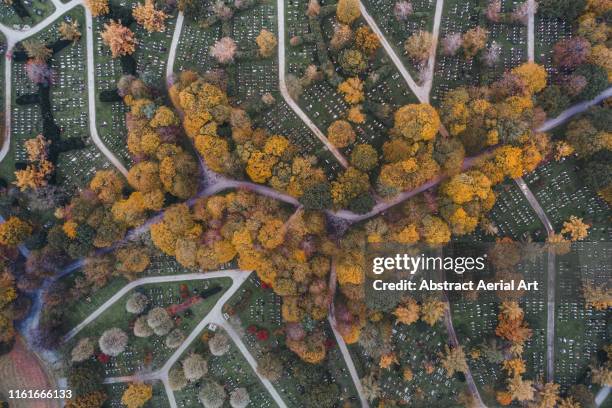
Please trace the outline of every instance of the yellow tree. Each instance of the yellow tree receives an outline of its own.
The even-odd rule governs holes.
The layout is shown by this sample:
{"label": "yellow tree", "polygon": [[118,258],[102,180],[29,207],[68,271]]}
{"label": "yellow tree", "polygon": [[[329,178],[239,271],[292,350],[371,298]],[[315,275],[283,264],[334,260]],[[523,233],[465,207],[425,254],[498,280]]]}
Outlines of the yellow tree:
{"label": "yellow tree", "polygon": [[431,105],[424,103],[419,104],[410,104],[403,106],[396,111],[394,115],[394,126],[391,132],[410,141],[427,141],[434,138],[440,126],[440,119],[436,110]]}
{"label": "yellow tree", "polygon": [[108,0],[85,0],[85,5],[90,11],[94,17],[96,17],[107,14],[109,11],[109,5]]}
{"label": "yellow tree", "polygon": [[263,28],[260,33],[256,38],[256,42],[259,48],[259,52],[261,56],[266,57],[270,57],[274,55],[276,48],[277,44],[277,40],[275,35],[271,32]]}
{"label": "yellow tree", "polygon": [[404,304],[397,307],[393,313],[396,317],[397,322],[404,324],[409,325],[415,322],[419,319],[420,307],[414,299],[410,298]]}
{"label": "yellow tree", "polygon": [[336,120],[327,129],[329,141],[337,147],[342,148],[346,147],[355,141],[356,136],[354,131],[350,123],[344,120]]}
{"label": "yellow tree", "polygon": [[424,301],[421,307],[421,320],[433,327],[443,316],[445,312],[446,308],[446,304],[439,300],[433,298],[429,298]]}
{"label": "yellow tree", "polygon": [[355,42],[358,48],[365,53],[370,55],[376,52],[380,45],[379,37],[367,26],[361,26],[356,30],[355,35]]}
{"label": "yellow tree", "polygon": [[112,170],[99,170],[95,175],[90,182],[90,188],[97,196],[102,203],[111,204],[118,200],[122,197],[122,189],[124,188],[124,184],[123,180],[118,173]]}
{"label": "yellow tree", "polygon": [[561,231],[562,234],[570,234],[571,241],[579,241],[585,239],[588,235],[588,230],[590,227],[588,224],[584,223],[582,218],[579,218],[574,215],[571,215],[568,221],[564,222],[563,227]]}
{"label": "yellow tree", "polygon": [[512,396],[512,399],[521,402],[528,401],[532,401],[534,398],[535,390],[533,387],[533,381],[529,380],[524,380],[519,376],[514,376],[508,380],[508,390]]}
{"label": "yellow tree", "polygon": [[81,33],[79,29],[79,25],[77,21],[74,21],[70,23],[66,22],[62,22],[58,30],[60,34],[62,40],[72,41],[74,42],[78,41],[81,37]]}
{"label": "yellow tree", "polygon": [[153,395],[152,386],[147,384],[139,383],[130,383],[128,387],[123,394],[121,400],[122,404],[129,408],[141,408],[151,399]]}
{"label": "yellow tree", "polygon": [[345,101],[350,104],[357,104],[365,100],[363,89],[363,82],[357,77],[351,77],[338,85],[338,91],[343,94]]}
{"label": "yellow tree", "polygon": [[133,16],[137,23],[145,28],[149,32],[163,32],[165,29],[165,21],[168,16],[167,14],[160,10],[156,10],[153,0],[145,0],[145,4],[138,4],[132,11]]}
{"label": "yellow tree", "polygon": [[547,73],[544,67],[541,65],[536,64],[532,62],[527,62],[511,70],[511,72],[523,81],[527,85],[527,89],[533,94],[541,91],[546,87],[547,77]]}
{"label": "yellow tree", "polygon": [[0,245],[16,246],[25,240],[32,232],[32,228],[30,224],[14,216],[10,216],[4,223],[0,224]]}
{"label": "yellow tree", "polygon": [[406,54],[412,58],[419,63],[425,63],[429,57],[433,42],[433,38],[432,34],[426,31],[420,30],[409,37],[405,42],[404,47]]}
{"label": "yellow tree", "polygon": [[342,23],[349,25],[353,23],[361,14],[359,6],[359,0],[339,0],[337,6],[336,15],[337,13],[337,19]]}
{"label": "yellow tree", "polygon": [[119,57],[132,54],[136,48],[136,41],[134,33],[129,28],[122,25],[122,24],[111,19],[110,24],[103,25],[105,29],[101,34],[102,42],[109,47],[113,58]]}
{"label": "yellow tree", "polygon": [[477,53],[485,47],[488,35],[488,31],[479,26],[469,30],[462,35],[462,46],[466,57],[469,59],[473,58]]}

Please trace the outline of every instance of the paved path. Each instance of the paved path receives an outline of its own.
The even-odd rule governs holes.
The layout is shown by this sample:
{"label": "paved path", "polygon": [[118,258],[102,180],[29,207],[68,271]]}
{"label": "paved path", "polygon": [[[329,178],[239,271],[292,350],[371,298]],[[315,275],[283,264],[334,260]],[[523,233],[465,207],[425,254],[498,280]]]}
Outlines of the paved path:
{"label": "paved path", "polygon": [[176,53],[181,34],[184,21],[184,14],[181,12],[179,12],[176,23],[170,47],[169,51],[168,60],[166,66],[166,75],[167,83],[172,77],[174,73],[174,64],[176,57]]}
{"label": "paved path", "polygon": [[528,57],[528,61],[534,62],[535,58],[535,27],[534,29],[535,21],[535,14],[537,7],[536,0],[527,0],[528,8],[527,36]]}
{"label": "paved path", "polygon": [[610,392],[610,388],[611,387],[608,386],[601,388],[595,397],[595,404],[597,407],[601,406],[608,396]]}
{"label": "paved path", "polygon": [[[36,34],[54,22],[67,12],[75,7],[83,4],[83,0],[73,0],[65,5],[58,0],[52,0],[56,8],[54,12],[31,29],[20,31],[12,29],[0,24],[0,30],[7,39],[7,52],[5,56],[5,128],[3,142],[0,152],[0,162],[7,155],[10,149],[11,129],[11,111],[12,99],[11,92],[12,88],[10,52],[16,43]],[[96,127],[95,92],[95,73],[92,20],[91,12],[85,7],[86,27],[86,36],[88,97],[89,127],[91,137],[94,143],[106,157],[123,175],[127,175],[127,170],[121,162],[106,146],[100,138]]]}
{"label": "paved path", "polygon": [[612,97],[612,87],[609,87],[591,100],[582,102],[574,105],[562,112],[557,117],[547,120],[537,131],[546,132],[562,124],[575,115],[583,112],[589,108],[600,103],[606,99]]}
{"label": "paved path", "polygon": [[375,32],[378,36],[381,44],[402,76],[409,87],[421,103],[428,103],[429,98],[426,92],[420,87],[416,83],[401,61],[400,59],[372,17],[368,12],[365,6],[360,1],[360,9],[362,16],[374,33]]}
{"label": "paved path", "polygon": [[92,140],[98,148],[121,174],[127,176],[128,171],[123,164],[107,147],[100,138],[97,128],[96,113],[96,95],[95,72],[94,50],[93,33],[93,20],[91,12],[86,8],[85,12],[86,22],[87,58],[87,72],[88,94],[89,129]]}
{"label": "paved path", "polygon": [[[546,357],[547,363],[546,382],[554,382],[554,362],[555,358],[554,354],[555,340],[555,324],[556,320],[555,316],[556,298],[556,254],[553,247],[549,246],[547,252],[547,317],[546,342],[547,346]],[[514,180],[544,226],[548,236],[554,233],[554,229],[552,224],[535,196],[521,177]]]}
{"label": "paved path", "polygon": [[150,277],[142,278],[129,283],[116,293],[78,325],[67,334],[64,341],[70,340],[86,326],[97,318],[125,295],[135,288],[147,284],[169,282],[178,282],[192,280],[202,280],[226,277],[232,279],[232,286],[226,290],[207,315],[202,319],[185,340],[173,353],[160,369],[152,372],[120,377],[112,377],[105,379],[105,383],[117,383],[135,381],[149,381],[160,380],[164,385],[171,408],[176,408],[177,405],[174,394],[169,385],[168,378],[169,371],[183,355],[190,346],[199,336],[202,330],[208,325],[213,323],[223,328],[230,337],[279,407],[286,407],[286,405],[270,381],[260,376],[257,372],[257,362],[251,354],[231,325],[226,322],[222,314],[222,309],[225,304],[246,280],[252,272],[240,270],[226,270],[212,272]]}
{"label": "paved path", "polygon": [[427,96],[427,100],[429,101],[432,87],[435,67],[435,62],[439,40],[439,34],[442,14],[444,6],[444,0],[436,0],[436,5],[434,17],[433,28],[432,35],[433,39],[427,66],[427,73],[425,77],[425,80],[421,87],[423,91]]}
{"label": "paved path", "polygon": [[[449,301],[444,292],[446,307],[444,315],[444,319],[446,328],[449,335],[450,342],[453,348],[459,347],[460,345],[454,327],[452,320],[451,311],[451,306]],[[483,402],[477,387],[474,380],[470,369],[468,364],[465,374],[466,381],[469,390],[471,394],[474,398],[478,408],[486,408],[486,406]]]}
{"label": "paved path", "polygon": [[348,162],[342,154],[328,139],[302,110],[292,98],[287,90],[286,81],[286,68],[285,41],[286,43],[284,0],[277,0],[277,16],[278,38],[278,74],[280,93],[287,104],[315,135],[327,148],[344,168],[348,168]]}
{"label": "paved path", "polygon": [[338,331],[336,322],[332,310],[329,314],[328,319],[337,343],[353,382],[357,391],[362,408],[369,408],[369,404],[364,392],[363,387],[353,361],[347,346],[342,336]]}

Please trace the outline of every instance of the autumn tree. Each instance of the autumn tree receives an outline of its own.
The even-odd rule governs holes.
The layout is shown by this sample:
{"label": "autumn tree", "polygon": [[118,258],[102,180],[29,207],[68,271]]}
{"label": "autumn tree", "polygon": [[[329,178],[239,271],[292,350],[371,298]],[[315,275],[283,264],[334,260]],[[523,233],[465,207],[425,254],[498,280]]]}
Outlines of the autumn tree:
{"label": "autumn tree", "polygon": [[78,23],[76,20],[71,22],[62,22],[60,25],[58,30],[60,34],[60,39],[64,40],[76,42],[81,38],[81,33],[79,29],[80,28]]}
{"label": "autumn tree", "polygon": [[443,38],[441,42],[442,48],[442,54],[449,56],[454,56],[461,47],[462,43],[461,33],[449,33]]}
{"label": "autumn tree", "polygon": [[23,242],[32,232],[32,226],[27,222],[15,216],[11,216],[4,222],[0,226],[0,244],[10,246],[15,246]]}
{"label": "autumn tree", "polygon": [[508,390],[511,395],[513,400],[516,400],[520,402],[529,401],[533,401],[535,394],[535,390],[533,387],[533,381],[529,380],[524,380],[519,376],[514,376],[508,380]]}
{"label": "autumn tree", "polygon": [[553,48],[553,62],[562,69],[573,68],[585,62],[591,51],[591,45],[584,37],[572,37],[571,38],[562,40],[556,43]]}
{"label": "autumn tree", "polygon": [[256,38],[256,42],[259,48],[259,54],[262,56],[267,58],[273,56],[276,50],[277,42],[276,36],[271,32],[263,28],[260,33]]}
{"label": "autumn tree", "polygon": [[217,60],[220,64],[228,64],[233,62],[238,49],[236,42],[232,38],[228,37],[224,37],[215,42],[215,43],[210,49],[210,55]]}
{"label": "autumn tree", "polygon": [[447,377],[451,377],[457,372],[466,373],[468,370],[465,354],[461,346],[455,347],[450,348],[449,346],[445,346],[445,353],[441,357],[441,366],[445,369]]}
{"label": "autumn tree", "polygon": [[113,170],[101,170],[96,172],[90,183],[89,187],[97,196],[102,203],[109,204],[113,203],[122,197],[122,189],[124,188],[124,184],[123,180],[119,174]]}
{"label": "autumn tree", "polygon": [[420,104],[411,104],[400,107],[394,114],[394,126],[392,130],[396,135],[410,141],[427,141],[433,139],[437,133],[440,125],[440,119],[436,110],[429,104],[422,103]]}
{"label": "autumn tree", "polygon": [[470,59],[474,57],[481,50],[485,48],[488,35],[488,31],[480,26],[474,28],[469,30],[462,35],[462,47],[466,58]]}
{"label": "autumn tree", "polygon": [[153,391],[152,386],[142,383],[130,383],[127,388],[124,392],[121,399],[122,404],[129,408],[138,408],[142,407],[151,399],[153,395]]}
{"label": "autumn tree", "polygon": [[351,25],[361,14],[359,7],[359,0],[339,0],[337,6],[336,15],[339,22],[349,25]]}
{"label": "autumn tree", "polygon": [[112,20],[110,22],[104,25],[104,30],[101,34],[102,42],[110,48],[112,57],[116,58],[134,53],[136,46],[136,41],[134,33],[129,28],[124,26],[119,22]]}
{"label": "autumn tree", "polygon": [[409,325],[416,322],[419,318],[420,306],[414,299],[410,298],[405,302],[401,305],[397,307],[393,313],[396,317],[397,322],[404,324]]}
{"label": "autumn tree", "polygon": [[351,125],[347,121],[341,120],[336,120],[329,126],[327,131],[327,135],[331,143],[337,147],[342,148],[346,147],[354,142],[356,136],[354,131]]}
{"label": "autumn tree", "polygon": [[547,79],[547,73],[544,67],[541,65],[536,64],[532,62],[527,62],[517,67],[513,68],[511,72],[524,82],[527,86],[528,90],[533,94],[540,92],[541,90],[545,88]]}
{"label": "autumn tree", "polygon": [[561,231],[562,234],[569,234],[571,238],[571,241],[577,241],[584,240],[588,235],[588,230],[590,227],[589,225],[583,222],[582,218],[579,218],[574,215],[571,215],[568,221],[564,222],[563,227]]}
{"label": "autumn tree", "polygon": [[375,168],[378,163],[378,152],[371,145],[367,144],[357,144],[353,149],[351,153],[350,160],[351,164],[363,172],[367,172]]}
{"label": "autumn tree", "polygon": [[149,32],[163,32],[165,29],[165,21],[168,16],[166,13],[160,10],[156,10],[153,0],[145,0],[144,4],[139,4],[135,6],[132,12],[133,16],[137,23],[145,28]]}
{"label": "autumn tree", "polygon": [[414,59],[417,63],[421,64],[427,61],[430,53],[433,42],[433,38],[431,33],[426,31],[420,30],[409,37],[406,41],[404,45],[404,49],[408,56]]}
{"label": "autumn tree", "polygon": [[27,40],[23,42],[23,47],[25,50],[28,57],[36,61],[43,62],[47,61],[52,55],[52,51],[43,43],[37,40]]}
{"label": "autumn tree", "polygon": [[363,89],[363,82],[357,77],[351,77],[346,80],[338,85],[338,92],[342,93],[346,102],[350,104],[357,104],[364,101],[365,97]]}
{"label": "autumn tree", "polygon": [[341,52],[338,60],[341,67],[345,73],[351,76],[356,76],[362,74],[366,70],[367,66],[367,60],[364,54],[360,51],[356,49],[346,49]]}
{"label": "autumn tree", "polygon": [[443,302],[434,298],[428,298],[422,303],[421,308],[421,320],[433,327],[439,320],[443,317],[446,310],[446,304]]}
{"label": "autumn tree", "polygon": [[97,17],[109,13],[109,4],[108,0],[85,0],[85,4],[92,14],[93,17]]}
{"label": "autumn tree", "polygon": [[358,48],[363,52],[368,55],[374,54],[379,47],[380,43],[378,36],[367,26],[360,26],[355,32],[355,42]]}

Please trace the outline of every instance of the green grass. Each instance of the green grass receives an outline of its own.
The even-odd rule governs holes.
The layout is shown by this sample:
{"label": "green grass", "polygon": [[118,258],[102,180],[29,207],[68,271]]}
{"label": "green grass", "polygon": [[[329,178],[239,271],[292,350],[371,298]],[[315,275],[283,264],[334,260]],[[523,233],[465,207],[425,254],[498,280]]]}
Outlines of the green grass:
{"label": "green grass", "polygon": [[[315,370],[325,375],[342,390],[346,390],[342,395],[347,399],[355,400],[357,394],[338,347],[334,346],[328,351],[326,359],[318,365],[313,365],[300,362],[297,356],[282,346],[284,342],[284,335],[281,331],[283,325],[281,315],[281,298],[273,293],[272,289],[262,289],[256,276],[252,275],[229,300],[225,311],[236,315],[242,323],[243,328],[247,329],[252,326],[267,330],[269,334],[269,339],[265,341],[259,340],[247,330],[243,339],[244,343],[256,359],[270,349],[283,362],[285,374],[274,385],[287,405],[291,407],[304,407],[302,392],[291,373],[295,370],[306,369],[301,366],[308,366],[308,370]],[[335,338],[326,320],[321,326],[329,340]]]}
{"label": "green grass", "polygon": [[[42,0],[33,0],[29,6],[23,4],[30,14],[30,16],[23,19],[17,16],[12,7],[5,2],[0,2],[0,23],[8,26],[12,28],[15,25],[25,25],[34,26],[46,17],[54,12],[55,8],[50,0],[40,1]],[[36,14],[36,10],[41,11],[40,15]]]}
{"label": "green grass", "polygon": [[[166,347],[164,343],[164,337],[152,336],[148,338],[139,338],[133,335],[130,324],[137,317],[128,313],[125,309],[125,303],[134,291],[145,293],[149,298],[151,307],[164,307],[183,302],[179,294],[181,285],[186,285],[191,293],[195,289],[202,290],[208,287],[221,286],[224,290],[192,306],[187,314],[181,313],[180,323],[175,325],[175,328],[180,328],[187,336],[206,315],[218,300],[224,291],[231,286],[231,278],[216,278],[207,280],[170,282],[164,283],[143,285],[128,293],[102,313],[97,319],[85,326],[77,336],[66,345],[66,350],[70,350],[79,339],[86,337],[97,339],[105,330],[115,327],[120,328],[129,335],[129,342],[127,350],[119,356],[112,359],[106,366],[107,376],[113,376],[130,375],[146,367],[153,369],[160,368],[174,351]],[[163,293],[163,299],[159,296]]]}
{"label": "green grass", "polygon": [[[189,354],[193,352],[203,355],[208,363],[208,372],[200,381],[189,384],[180,391],[175,391],[175,398],[180,408],[202,407],[198,399],[199,385],[207,381],[215,381],[224,386],[228,393],[237,388],[243,387],[247,389],[251,401],[250,405],[257,407],[274,407],[275,404],[253,370],[232,341],[228,352],[222,356],[212,356],[206,343],[201,340],[204,333],[212,337],[213,333],[206,327],[190,347],[183,354],[175,366],[180,365],[180,361]],[[215,331],[224,331],[220,327]],[[224,407],[228,404],[226,400]]]}
{"label": "green grass", "polygon": [[[118,81],[123,74],[119,59],[113,59],[108,47],[101,42],[100,34],[104,29],[104,24],[109,22],[107,17],[96,17],[93,22],[94,44],[94,56],[96,88],[96,124],[100,137],[106,146],[128,167],[133,163],[128,151],[126,142],[127,132],[125,125],[125,113],[128,109],[123,102],[100,102],[99,95],[101,91],[114,89]],[[166,20],[166,29],[160,33],[149,33],[140,26],[135,23],[130,26],[138,41],[136,51],[133,55],[137,63],[138,74],[147,73],[147,77],[153,78],[156,86],[165,87],[165,72],[169,49],[176,21],[176,14]],[[114,2],[130,9],[138,1],[130,1]]]}
{"label": "green grass", "polygon": [[525,179],[549,218],[558,233],[563,227],[563,223],[572,215],[583,218],[586,223],[593,225],[589,232],[588,241],[608,241],[611,225],[609,217],[609,207],[590,187],[585,184],[576,168],[576,159],[567,159],[560,162],[551,162],[539,167],[532,173],[525,177]]}

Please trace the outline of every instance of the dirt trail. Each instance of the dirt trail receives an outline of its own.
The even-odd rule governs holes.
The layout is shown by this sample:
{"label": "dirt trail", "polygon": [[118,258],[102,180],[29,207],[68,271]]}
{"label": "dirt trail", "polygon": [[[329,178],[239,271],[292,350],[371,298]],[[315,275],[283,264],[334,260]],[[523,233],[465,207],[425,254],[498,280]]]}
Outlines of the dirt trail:
{"label": "dirt trail", "polygon": [[[19,336],[12,351],[4,356],[0,357],[0,393],[7,399],[9,390],[51,390],[56,389],[55,379],[49,375],[39,357],[29,350],[21,338]],[[14,399],[9,401],[11,408],[60,408],[59,400],[40,400]]]}

